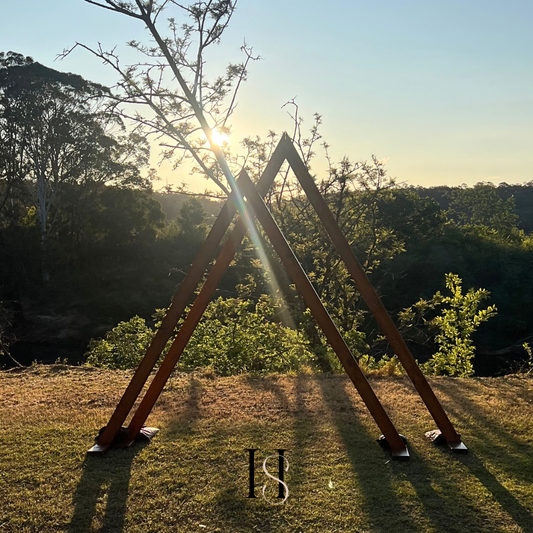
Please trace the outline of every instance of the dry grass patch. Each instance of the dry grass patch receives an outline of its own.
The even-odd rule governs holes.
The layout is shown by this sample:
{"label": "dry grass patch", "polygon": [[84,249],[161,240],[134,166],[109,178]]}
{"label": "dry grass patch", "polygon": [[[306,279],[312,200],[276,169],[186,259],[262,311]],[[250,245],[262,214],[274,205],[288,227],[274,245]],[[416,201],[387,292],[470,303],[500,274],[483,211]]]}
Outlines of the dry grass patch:
{"label": "dry grass patch", "polygon": [[[0,373],[0,532],[96,531],[161,532],[189,531],[250,532],[388,532],[398,529],[409,532],[533,532],[533,382],[532,378],[462,379],[435,378],[430,381],[471,451],[467,456],[454,456],[427,443],[422,434],[435,426],[409,381],[403,378],[377,378],[370,381],[400,431],[408,437],[412,459],[407,463],[395,462],[374,443],[380,433],[346,376],[276,375],[260,378],[246,376],[219,378],[205,373],[177,374],[168,385],[148,422],[161,428],[161,433],[147,446],[139,445],[129,450],[114,450],[100,458],[84,456],[98,429],[105,424],[131,376],[130,372],[56,366]],[[248,469],[246,448],[257,448],[256,496],[267,481],[259,466],[263,459],[277,448],[287,449],[289,498],[284,505],[272,506],[261,498],[247,499]],[[267,486],[275,497],[273,482]]]}

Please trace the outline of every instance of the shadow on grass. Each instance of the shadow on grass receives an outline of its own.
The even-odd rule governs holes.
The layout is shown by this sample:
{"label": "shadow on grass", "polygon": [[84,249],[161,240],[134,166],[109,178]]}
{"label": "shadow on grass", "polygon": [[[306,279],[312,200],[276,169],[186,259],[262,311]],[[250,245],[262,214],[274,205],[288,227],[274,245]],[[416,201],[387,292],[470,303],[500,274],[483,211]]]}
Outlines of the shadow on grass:
{"label": "shadow on grass", "polygon": [[[403,481],[408,483],[412,486],[421,505],[421,513],[432,525],[435,531],[441,533],[462,533],[466,531],[479,531],[479,525],[482,517],[469,497],[461,491],[461,486],[452,476],[455,459],[445,446],[442,452],[445,456],[442,460],[453,462],[449,472],[442,469],[442,465],[438,468],[434,467],[428,459],[419,455],[414,447],[410,447],[411,463],[408,468],[397,476]],[[427,446],[434,446],[428,442]]]}
{"label": "shadow on grass", "polygon": [[[355,482],[362,499],[353,505],[359,505],[367,517],[371,531],[376,532],[390,533],[391,529],[390,517],[395,516],[399,519],[397,526],[401,526],[402,508],[391,485],[391,480],[383,475],[388,470],[382,467],[386,461],[390,460],[390,455],[381,451],[375,439],[370,436],[367,429],[359,421],[353,407],[352,401],[344,387],[344,381],[335,376],[329,377],[325,376],[318,380],[321,390],[322,397],[345,448],[353,471],[356,477]],[[376,437],[379,437],[379,430],[376,426]],[[373,463],[368,462],[369,457]]]}
{"label": "shadow on grass", "polygon": [[[296,379],[295,400],[293,404],[283,387],[271,379],[250,377],[245,383],[259,396],[272,395],[274,400],[267,400],[268,404],[273,405],[274,419],[267,422],[262,420],[253,421],[244,425],[239,430],[247,444],[243,445],[237,473],[233,473],[233,479],[226,488],[217,492],[213,502],[220,523],[224,524],[224,531],[252,531],[257,532],[302,531],[295,522],[295,509],[291,504],[295,495],[302,491],[306,476],[305,462],[307,441],[312,437],[315,422],[306,410],[302,395],[307,377],[300,376]],[[260,466],[267,455],[275,455],[280,448],[285,449],[285,456],[289,463],[289,469],[285,474],[285,481],[289,489],[289,496],[285,503],[274,505],[278,494],[278,483],[267,478]],[[247,498],[248,494],[249,456],[246,450],[248,446],[258,449],[255,455],[255,499]],[[276,460],[272,459],[268,466],[270,472],[276,477],[278,465]],[[268,503],[262,498],[262,486],[267,484]]]}
{"label": "shadow on grass", "polygon": [[[215,508],[221,522],[227,525],[229,531],[247,531],[268,532],[277,531],[288,524],[280,522],[284,509],[285,504],[278,507],[273,507],[264,501],[261,494],[262,487],[266,480],[260,465],[267,456],[277,454],[276,449],[285,449],[285,456],[289,462],[289,471],[285,475],[285,481],[289,487],[289,497],[292,490],[294,466],[297,460],[294,454],[295,448],[289,436],[283,432],[272,432],[272,427],[278,423],[266,424],[261,420],[247,424],[242,429],[246,443],[242,449],[242,462],[236,482],[218,493],[215,498]],[[289,407],[289,401],[283,389],[276,383],[268,378],[246,377],[246,384],[258,395],[273,394],[274,400],[266,404],[274,404],[274,411],[286,411]],[[248,498],[249,464],[248,447],[256,448],[254,465],[255,499]],[[277,476],[277,461],[273,458],[269,464],[269,468],[273,475]],[[271,481],[270,484],[277,496],[277,484]]]}
{"label": "shadow on grass", "polygon": [[518,481],[527,486],[531,486],[532,481],[531,474],[533,470],[533,459],[530,453],[530,445],[525,443],[488,416],[486,412],[475,402],[466,396],[467,391],[476,392],[473,384],[463,381],[460,388],[455,386],[452,394],[448,393],[446,404],[447,411],[458,421],[457,426],[470,426],[475,432],[475,451],[470,447],[469,454],[457,457],[465,467],[472,473],[494,498],[502,508],[515,522],[524,531],[533,531],[533,509],[527,509],[518,500],[497,478],[485,465],[490,464],[493,470],[502,472],[503,476]]}
{"label": "shadow on grass", "polygon": [[[446,447],[442,447],[442,453],[449,456],[449,461],[459,461],[486,490],[522,531],[533,531],[533,515],[496,477],[485,465],[489,463],[505,477],[513,477],[526,485],[530,485],[533,468],[533,459],[530,455],[530,446],[508,431],[489,417],[479,402],[468,398],[468,394],[479,396],[479,385],[465,380],[437,381],[432,385],[445,410],[452,419],[457,430],[461,432],[461,428],[467,428],[475,433],[469,438],[474,442],[465,442],[469,449],[468,454],[451,455]],[[413,486],[425,508],[425,512],[431,517],[434,524],[446,523],[446,531],[460,532],[478,527],[481,519],[479,508],[474,515],[469,509],[473,503],[467,499],[475,496],[459,493],[459,487],[467,487],[464,483],[455,482],[438,471],[411,449],[412,466],[406,477]],[[522,389],[513,386],[505,393],[509,399],[515,398]],[[436,505],[432,498],[425,497],[436,490],[441,494],[440,503]],[[450,516],[460,516],[461,524],[457,527],[448,520]],[[501,386],[496,391],[488,386],[488,391],[503,396]],[[485,513],[483,520],[490,524],[491,515]],[[429,489],[429,484],[433,485],[433,489]]]}
{"label": "shadow on grass", "polygon": [[83,466],[83,473],[74,496],[74,513],[71,521],[68,526],[67,533],[84,533],[89,531],[114,532],[119,532],[124,529],[132,462],[134,458],[148,443],[138,442],[132,448],[126,449],[112,450],[104,456],[86,456]]}
{"label": "shadow on grass", "polygon": [[187,391],[187,397],[183,403],[183,407],[174,416],[171,422],[171,428],[177,429],[189,423],[196,422],[200,417],[200,401],[204,387],[201,381],[192,375],[189,380]]}
{"label": "shadow on grass", "polygon": [[[83,466],[83,473],[74,496],[74,513],[67,529],[68,533],[84,533],[88,531],[115,532],[124,531],[127,508],[127,501],[130,487],[131,469],[134,458],[150,443],[145,441],[138,441],[131,448],[111,450],[103,456],[86,456]],[[187,432],[188,428],[199,416],[199,404],[202,388],[201,383],[192,377],[189,386],[189,392],[185,408],[180,411],[170,429],[170,433],[177,431]]]}
{"label": "shadow on grass", "polygon": [[[424,461],[408,443],[411,460],[407,462],[393,461],[389,453],[380,451],[375,439],[370,436],[366,427],[349,411],[353,410],[351,399],[344,387],[344,383],[338,380],[335,389],[328,387],[329,380],[321,379],[320,383],[324,400],[329,408],[334,423],[347,451],[356,479],[362,499],[359,503],[368,518],[371,531],[389,533],[393,527],[410,531],[426,531],[430,529],[438,533],[449,533],[453,531],[464,531],[463,524],[476,524],[476,514],[464,500],[454,484],[441,478],[435,479],[439,474],[426,466]],[[458,518],[458,529],[453,529],[446,518],[450,513]],[[444,490],[435,490],[435,484],[439,484]],[[376,436],[380,430],[376,426]],[[346,405],[352,405],[347,411]],[[348,381],[346,386],[353,386]]]}
{"label": "shadow on grass", "polygon": [[[247,463],[244,454],[242,462],[242,488],[236,483],[229,483],[224,490],[218,491],[214,501],[219,520],[234,532],[250,530],[269,532],[284,529],[319,531],[326,525],[323,520],[332,521],[331,526],[337,526],[337,517],[332,517],[327,508],[322,516],[309,506],[308,492],[326,486],[329,478],[335,480],[337,459],[333,456],[326,460],[326,464],[314,464],[323,454],[317,455],[315,439],[324,439],[323,431],[332,423],[347,453],[351,472],[355,473],[355,479],[346,485],[353,486],[354,501],[352,505],[343,494],[337,503],[339,524],[353,512],[353,519],[360,528],[360,519],[364,522],[363,529],[378,533],[388,533],[394,529],[423,533],[429,530],[439,533],[461,533],[465,524],[476,530],[477,515],[468,498],[459,492],[459,487],[440,470],[428,466],[411,447],[411,462],[393,462],[389,453],[381,450],[368,427],[359,420],[361,406],[355,406],[345,387],[352,385],[336,376],[297,376],[294,400],[291,404],[282,388],[273,381],[250,380],[248,384],[260,394],[272,394],[281,408],[286,409],[291,420],[291,438],[287,454],[291,467],[287,481],[295,504],[307,505],[305,509],[292,506],[290,497],[286,505],[274,508],[262,500],[259,487],[265,482],[259,477],[263,475],[257,468],[256,481],[258,499],[253,501],[245,499]],[[269,448],[286,445],[273,434],[270,424],[251,423],[244,431],[245,436],[259,448],[266,438],[274,439]],[[312,384],[320,391],[326,409],[322,415],[308,411],[303,397]],[[335,492],[331,492],[330,506],[335,506]],[[457,519],[457,524],[449,524],[451,516]],[[375,438],[380,434],[376,426]],[[265,455],[266,449],[256,453]],[[326,422],[319,425],[323,416]],[[327,476],[318,480],[317,476]]]}
{"label": "shadow on grass", "polygon": [[[470,452],[469,456],[461,456],[459,459],[490,493],[507,514],[511,516],[515,523],[525,532],[533,532],[533,516],[532,511],[526,509],[497,479],[484,465],[482,461],[474,454]],[[529,473],[533,471],[530,466]]]}
{"label": "shadow on grass", "polygon": [[258,391],[270,392],[275,396],[281,420],[285,418],[291,420],[290,434],[280,440],[273,441],[268,450],[263,450],[263,455],[267,452],[271,454],[279,447],[286,449],[285,455],[289,461],[290,467],[288,480],[290,480],[290,492],[297,492],[305,482],[306,472],[304,467],[307,460],[306,445],[313,440],[316,428],[316,418],[308,410],[305,403],[304,396],[313,380],[310,376],[299,374],[295,379],[295,392],[293,405],[286,393],[280,385],[270,380],[253,378],[248,381],[248,385]]}
{"label": "shadow on grass", "polygon": [[[480,403],[473,401],[465,395],[467,391],[476,392],[475,386],[462,379],[461,388],[456,386],[452,393],[448,392],[447,405],[448,411],[459,420],[459,425],[467,424],[476,431],[476,436],[488,456],[495,459],[507,471],[511,470],[515,476],[523,481],[531,483],[531,473],[533,469],[533,459],[530,453],[530,445],[506,429],[487,414],[488,406],[485,410],[480,407]],[[507,423],[513,419],[511,414],[507,418],[503,412],[501,422]],[[520,397],[522,390],[515,390],[514,397]],[[523,406],[525,410],[530,408],[528,403],[524,402]]]}

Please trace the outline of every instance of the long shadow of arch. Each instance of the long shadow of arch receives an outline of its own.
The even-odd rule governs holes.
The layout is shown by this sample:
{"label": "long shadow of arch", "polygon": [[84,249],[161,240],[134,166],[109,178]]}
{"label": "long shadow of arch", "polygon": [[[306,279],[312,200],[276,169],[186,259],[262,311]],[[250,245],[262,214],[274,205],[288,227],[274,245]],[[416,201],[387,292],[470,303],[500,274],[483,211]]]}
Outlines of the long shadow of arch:
{"label": "long shadow of arch", "polygon": [[[530,453],[530,446],[502,427],[493,420],[473,401],[465,395],[465,389],[473,390],[473,386],[467,382],[461,382],[461,388],[455,386],[451,395],[448,391],[446,403],[447,411],[458,420],[459,428],[463,421],[473,427],[477,435],[483,435],[477,440],[476,451],[487,456],[489,461],[524,484],[532,484],[531,474],[533,470],[533,459]],[[511,492],[503,486],[493,473],[488,470],[483,461],[471,448],[468,455],[457,457],[460,461],[480,482],[523,531],[533,531],[533,510],[525,508]],[[446,388],[444,384],[440,389],[444,392]]]}
{"label": "long shadow of arch", "polygon": [[[321,391],[322,397],[346,449],[350,463],[360,490],[362,501],[358,502],[368,519],[371,532],[390,533],[390,516],[396,516],[400,518],[402,514],[402,507],[392,487],[390,476],[387,468],[383,468],[384,463],[391,457],[381,451],[375,439],[369,434],[368,430],[358,419],[360,409],[353,405],[352,400],[345,388],[346,381],[338,376],[326,376],[318,380]],[[361,449],[375,449],[371,464],[363,462],[359,453]],[[397,466],[401,469],[406,464]],[[365,458],[370,455],[366,451]]]}
{"label": "long shadow of arch", "polygon": [[[84,533],[88,531],[115,532],[123,531],[125,525],[130,484],[132,464],[135,458],[149,443],[145,441],[138,441],[130,448],[125,449],[111,450],[104,456],[86,456],[82,467],[83,473],[73,498],[74,508],[73,516],[68,526],[67,533]],[[174,422],[166,431],[171,434],[177,431],[187,433],[198,418],[199,414],[199,399],[201,395],[202,386],[200,382],[192,376],[187,386],[188,390],[184,408],[176,415]]]}
{"label": "long shadow of arch", "polygon": [[[203,447],[209,451],[209,462],[200,468],[208,480],[204,488],[215,487],[212,502],[196,504],[190,493],[186,498],[185,510],[194,513],[200,513],[198,505],[204,505],[208,515],[204,519],[208,524],[214,509],[219,518],[213,526],[223,526],[223,531],[241,531],[248,525],[251,532],[257,524],[257,514],[247,503],[246,497],[248,488],[248,458],[246,450],[247,443],[261,442],[263,429],[254,422],[238,422],[238,432],[243,438],[242,447],[228,444],[235,432],[235,427],[221,416],[219,424],[211,411],[203,409],[202,398],[208,387],[204,381],[191,375],[186,386],[186,390],[181,405],[166,422],[163,439],[185,441],[199,437],[203,439]],[[182,462],[197,467],[197,460],[184,455]]]}
{"label": "long shadow of arch", "polygon": [[[465,389],[474,390],[471,384],[465,381],[461,382],[461,389],[454,387],[453,394],[448,394],[447,404],[449,412],[459,420],[459,424],[466,421],[475,431],[477,436],[482,435],[481,443],[483,448],[489,452],[491,458],[496,458],[496,462],[502,466],[512,469],[516,478],[531,484],[533,465],[533,459],[530,452],[530,444],[526,442],[507,430],[488,416],[486,411],[482,410],[479,405],[465,395]],[[524,392],[520,389],[516,391],[517,395]],[[468,422],[464,413],[468,413]]]}
{"label": "long shadow of arch", "polygon": [[171,433],[186,431],[189,426],[194,426],[201,416],[200,409],[201,398],[204,386],[200,380],[193,375],[190,375],[187,384],[182,386],[186,389],[186,393],[182,400],[182,405],[177,406],[178,410],[169,421],[167,431]]}
{"label": "long shadow of arch", "polygon": [[[397,525],[411,531],[426,531],[425,525],[415,524],[412,518],[404,514],[405,506],[391,486],[399,481],[407,481],[412,484],[422,505],[425,524],[437,533],[463,532],[459,523],[455,529],[447,522],[445,513],[454,514],[460,497],[456,495],[457,488],[450,482],[443,483],[446,495],[442,496],[432,488],[431,472],[411,447],[412,463],[391,463],[389,453],[381,451],[367,427],[358,420],[365,407],[355,407],[345,388],[344,381],[338,376],[300,376],[296,377],[295,394],[295,406],[297,419],[294,423],[291,456],[294,465],[303,464],[290,478],[290,485],[297,491],[300,487],[305,491],[305,484],[309,481],[305,463],[307,454],[305,447],[312,435],[320,429],[317,423],[317,415],[307,409],[303,395],[310,390],[309,386],[312,382],[321,393],[328,417],[335,425],[348,455],[352,469],[356,477],[354,484],[362,499],[353,503],[360,506],[372,532],[390,532],[391,516]],[[266,384],[264,380],[250,380],[249,384],[257,390],[272,392],[281,406],[289,406],[290,402],[282,389],[274,383]],[[242,525],[242,518],[252,519],[255,515],[242,503],[239,509],[242,514],[224,517],[234,523],[237,528]],[[476,514],[462,501],[461,513],[462,523],[476,523]],[[263,531],[276,531],[276,519],[261,512]],[[219,502],[222,508],[222,501],[237,497],[228,487],[226,497]],[[374,448],[375,454],[368,452]],[[361,449],[365,450],[364,454],[359,453]]]}
{"label": "long shadow of arch", "polygon": [[[450,455],[450,461],[459,461],[482,486],[491,494],[495,500],[523,531],[533,531],[533,513],[522,505],[515,496],[500,483],[494,474],[489,471],[484,462],[487,458],[498,467],[526,484],[530,484],[533,467],[533,459],[530,455],[530,446],[491,419],[479,404],[467,397],[467,393],[479,394],[479,390],[471,380],[455,380],[443,381],[437,380],[432,384],[446,411],[454,421],[457,428],[467,427],[476,434],[476,440],[470,443],[473,435],[466,438],[470,453],[463,455]],[[421,496],[427,493],[429,479],[434,479],[444,497],[443,506],[427,505],[427,511],[437,521],[442,521],[443,511],[452,501],[455,508],[465,508],[469,505],[459,495],[450,498],[458,489],[457,485],[443,476],[436,478],[431,467],[419,460],[416,452],[411,447],[411,455],[416,468],[411,469],[407,478],[412,483],[423,504],[425,499]],[[517,394],[525,392],[515,383],[505,383],[507,391],[498,386],[498,397],[508,396],[509,399],[515,399]],[[477,516],[464,516],[458,531],[467,530],[469,524],[475,525]],[[442,453],[448,455],[448,450],[444,446]],[[403,386],[406,394],[408,386],[405,382]],[[495,392],[494,388],[489,387],[488,392]],[[448,531],[455,531],[452,524]]]}
{"label": "long shadow of arch", "polygon": [[306,476],[306,470],[302,466],[305,462],[305,447],[317,427],[315,418],[305,405],[304,395],[309,389],[308,384],[313,381],[312,377],[299,373],[295,379],[294,390],[294,402],[292,402],[283,388],[277,383],[267,378],[256,379],[252,378],[247,380],[248,385],[255,389],[265,392],[270,392],[274,395],[279,410],[285,412],[293,421],[291,425],[292,434],[290,440],[287,441],[287,456],[290,465],[290,491],[298,490],[305,482]]}
{"label": "long shadow of arch", "polygon": [[[301,467],[305,453],[305,441],[309,431],[309,425],[297,420],[285,429],[282,419],[285,412],[292,418],[294,409],[299,410],[303,405],[300,397],[301,381],[297,382],[295,403],[293,405],[283,386],[268,378],[247,377],[244,382],[259,395],[270,394],[274,396],[274,401],[270,404],[275,411],[274,420],[271,424],[261,420],[247,422],[239,429],[245,441],[259,449],[256,453],[256,467],[268,455],[276,453],[276,449],[285,448],[290,467],[285,479],[289,487],[289,501],[305,481],[305,469]],[[242,453],[242,462],[237,482],[230,483],[217,494],[214,504],[218,515],[228,531],[253,531],[270,532],[290,529],[293,512],[284,505],[274,507],[262,499],[260,487],[265,483],[263,472],[257,467],[255,475],[256,499],[248,499],[248,457],[243,446]],[[280,434],[272,430],[280,426],[289,432]],[[272,484],[272,499],[277,491],[277,486]]]}
{"label": "long shadow of arch", "polygon": [[[412,464],[403,474],[404,479],[411,484],[422,506],[422,511],[426,519],[430,521],[434,531],[441,533],[463,533],[464,531],[477,530],[481,519],[489,519],[491,516],[481,516],[468,496],[461,491],[461,484],[431,466],[426,459],[420,456],[415,448],[411,445],[410,450]],[[455,457],[451,455],[447,448],[443,448],[442,453],[447,455],[446,459],[455,462]],[[425,443],[430,446],[433,444]]]}
{"label": "long shadow of arch", "polygon": [[[319,380],[324,400],[329,408],[333,420],[346,449],[361,492],[362,500],[360,504],[368,518],[371,532],[390,533],[391,517],[398,527],[407,531],[426,531],[428,526],[437,533],[448,533],[452,531],[444,513],[449,511],[466,523],[476,523],[475,510],[462,500],[457,487],[451,482],[445,482],[446,490],[442,494],[436,491],[432,483],[430,470],[416,452],[413,446],[409,446],[411,458],[409,462],[392,461],[388,452],[381,452],[368,430],[358,419],[352,400],[344,386],[345,382],[338,380],[334,392],[328,385],[328,380]],[[421,505],[422,518],[419,523],[414,523],[412,518],[406,515],[404,497],[401,502],[392,487],[403,480],[410,483],[414,489]],[[360,448],[367,450],[377,448],[375,454],[365,453],[365,457],[371,460],[370,464],[361,460]],[[453,531],[463,531],[461,528]]]}
{"label": "long shadow of arch", "polygon": [[134,458],[144,447],[147,443],[139,442],[129,449],[112,450],[102,457],[98,456],[87,456],[83,464],[83,473],[74,496],[74,513],[67,530],[70,533],[84,533],[88,531],[119,532],[124,529],[131,474],[131,468]]}
{"label": "long shadow of arch", "polygon": [[[526,509],[497,479],[484,465],[482,461],[475,455],[471,453],[468,457],[466,456],[459,457],[459,459],[492,495],[499,504],[512,518],[519,527],[525,532],[533,531],[533,510]],[[530,467],[530,472],[533,471]]]}

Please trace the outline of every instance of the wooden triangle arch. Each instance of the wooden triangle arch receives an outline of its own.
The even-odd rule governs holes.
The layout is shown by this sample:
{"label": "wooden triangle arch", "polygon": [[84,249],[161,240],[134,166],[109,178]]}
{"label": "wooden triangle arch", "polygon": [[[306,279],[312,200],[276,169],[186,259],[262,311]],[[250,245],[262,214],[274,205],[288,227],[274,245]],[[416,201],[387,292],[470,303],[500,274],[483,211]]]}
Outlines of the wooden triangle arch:
{"label": "wooden triangle arch", "polygon": [[[408,458],[409,454],[405,444],[358,365],[273,218],[263,200],[284,162],[288,162],[320,219],[338,253],[344,262],[360,293],[424,402],[451,450],[459,452],[467,451],[445,412],[360,265],[288,135],[284,133],[258,183],[255,187],[244,170],[240,174],[237,185],[247,200],[246,213],[260,222],[290,276],[338,357],[384,436],[394,458]],[[113,445],[130,446],[141,432],[149,438],[156,432],[156,428],[144,428],[144,424],[211,299],[212,295],[246,233],[246,226],[239,216],[229,237],[225,242],[208,276],[176,336],[171,346],[127,428],[122,427],[178,322],[232,221],[237,211],[234,192],[227,200],[185,278],[177,291],[160,327],[109,421],[88,453],[101,454]]]}

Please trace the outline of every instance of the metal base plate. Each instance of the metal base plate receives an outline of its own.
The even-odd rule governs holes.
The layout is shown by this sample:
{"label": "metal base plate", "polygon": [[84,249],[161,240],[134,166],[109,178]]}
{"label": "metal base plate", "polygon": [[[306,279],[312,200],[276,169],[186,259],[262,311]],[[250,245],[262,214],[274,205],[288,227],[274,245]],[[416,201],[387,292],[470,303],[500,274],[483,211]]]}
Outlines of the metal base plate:
{"label": "metal base plate", "polygon": [[442,433],[439,429],[435,429],[425,433],[426,438],[428,438],[433,444],[438,445],[447,445],[450,450],[455,453],[467,453],[468,449],[462,441],[454,442],[448,442],[445,438]]}
{"label": "metal base plate", "polygon": [[88,455],[103,455],[111,446],[112,445],[108,445],[102,446],[98,444],[96,444],[90,448],[87,452]]}
{"label": "metal base plate", "polygon": [[[406,445],[405,448],[392,450],[389,444],[384,435],[381,435],[377,440],[378,444],[385,450],[391,450],[391,455],[392,455],[393,460],[408,460],[410,457],[409,452]],[[407,438],[403,435],[399,434],[405,444],[407,444]]]}
{"label": "metal base plate", "polygon": [[127,439],[117,444],[117,447],[124,448],[132,446],[135,442],[140,441],[150,442],[155,435],[160,431],[159,428],[151,427],[147,427],[143,426],[135,439]]}
{"label": "metal base plate", "polygon": [[136,438],[141,438],[143,437],[149,441],[160,431],[159,428],[153,427],[149,427],[143,426],[140,431],[140,435]]}
{"label": "metal base plate", "polygon": [[410,459],[410,455],[408,450],[406,446],[404,449],[400,450],[392,450],[392,456],[393,460],[405,461]]}
{"label": "metal base plate", "polygon": [[468,449],[464,444],[464,443],[460,441],[460,442],[447,443],[450,450],[455,453],[464,453],[464,454],[468,453]]}
{"label": "metal base plate", "polygon": [[[128,428],[121,428],[113,444],[103,445],[96,444],[89,449],[87,453],[89,455],[103,455],[111,448],[126,448],[131,446],[138,441],[150,442],[153,437],[159,432],[159,429],[154,427],[149,427],[143,426],[136,438],[132,439],[128,438]],[[101,435],[102,430],[100,432]]]}

